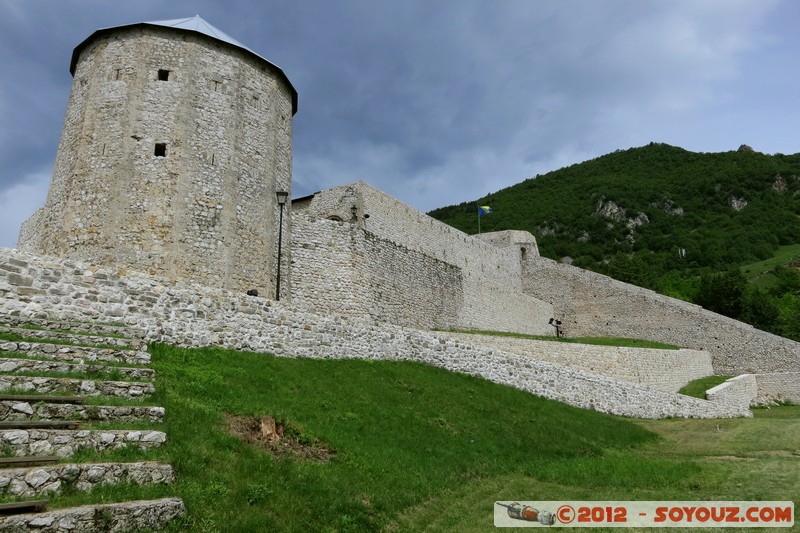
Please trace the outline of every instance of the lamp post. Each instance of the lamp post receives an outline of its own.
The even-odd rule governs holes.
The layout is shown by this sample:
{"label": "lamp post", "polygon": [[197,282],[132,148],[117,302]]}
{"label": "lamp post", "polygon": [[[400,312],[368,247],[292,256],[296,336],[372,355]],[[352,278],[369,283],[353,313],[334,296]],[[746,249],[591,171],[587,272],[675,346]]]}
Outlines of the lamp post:
{"label": "lamp post", "polygon": [[551,325],[555,328],[557,337],[561,337],[561,328],[562,322],[559,320],[552,318],[550,318],[549,323]]}
{"label": "lamp post", "polygon": [[276,296],[276,301],[280,301],[280,288],[281,266],[282,231],[283,209],[288,197],[288,192],[284,191],[276,191],[277,200],[280,207],[279,222],[279,237],[278,244],[277,267]]}

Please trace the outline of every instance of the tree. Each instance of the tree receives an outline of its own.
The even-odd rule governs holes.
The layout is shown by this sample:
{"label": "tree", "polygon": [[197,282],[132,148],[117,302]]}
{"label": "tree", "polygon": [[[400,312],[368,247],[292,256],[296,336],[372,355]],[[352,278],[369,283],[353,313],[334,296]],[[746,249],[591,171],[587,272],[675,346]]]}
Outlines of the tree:
{"label": "tree", "polygon": [[780,334],[780,328],[778,323],[779,311],[778,307],[764,294],[757,288],[749,292],[744,300],[742,316],[742,320],[762,330]]}
{"label": "tree", "polygon": [[748,281],[738,269],[732,269],[726,272],[702,276],[700,286],[694,302],[704,308],[732,318],[740,318],[743,308],[743,296]]}
{"label": "tree", "polygon": [[780,320],[782,328],[782,335],[795,340],[800,341],[800,296],[785,295],[786,304],[781,311],[781,315]]}

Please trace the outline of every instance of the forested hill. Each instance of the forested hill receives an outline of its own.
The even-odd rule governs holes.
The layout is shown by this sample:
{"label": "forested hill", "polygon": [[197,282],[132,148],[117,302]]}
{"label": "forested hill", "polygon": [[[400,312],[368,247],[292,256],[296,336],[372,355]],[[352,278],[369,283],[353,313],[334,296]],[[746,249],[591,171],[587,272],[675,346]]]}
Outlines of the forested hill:
{"label": "forested hill", "polygon": [[533,178],[471,202],[440,208],[428,214],[470,234],[478,231],[477,205],[490,205],[494,212],[481,218],[481,231],[523,229],[535,234],[542,255],[555,259],[570,256],[576,265],[592,268],[622,252],[644,252],[682,259],[682,264],[715,268],[769,258],[778,245],[800,243],[800,155],[768,155],[753,151],[745,146],[736,151],[720,153],[694,153],[669,145],[652,143],[644,147],[622,150]]}
{"label": "forested hill", "polygon": [[513,229],[529,230],[537,239],[541,255],[595,271],[701,305],[785,336],[800,339],[800,257],[792,247],[786,260],[766,277],[745,276],[747,269],[737,267],[773,257],[779,246],[796,245],[800,251],[800,155],[766,155],[743,145],[737,150],[720,153],[696,153],[665,144],[651,143],[647,146],[622,150],[529,179],[477,200],[434,210],[428,214],[469,234],[478,233],[477,205],[489,205],[493,212],[480,218],[482,232]]}

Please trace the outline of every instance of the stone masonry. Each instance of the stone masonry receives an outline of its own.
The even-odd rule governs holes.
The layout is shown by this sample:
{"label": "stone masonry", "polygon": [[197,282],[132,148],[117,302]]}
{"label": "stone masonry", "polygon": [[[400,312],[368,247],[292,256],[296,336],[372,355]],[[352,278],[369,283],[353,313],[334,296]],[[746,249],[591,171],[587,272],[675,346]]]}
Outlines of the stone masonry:
{"label": "stone masonry", "polygon": [[674,344],[711,353],[714,373],[722,375],[734,375],[746,373],[800,372],[800,343],[756,329],[749,325],[714,313],[692,304],[661,295],[649,290],[623,283],[602,275],[539,257],[525,263],[523,276],[525,292],[552,303],[556,314],[563,322],[567,336],[615,336],[640,338]]}
{"label": "stone masonry", "polygon": [[34,513],[11,516],[2,520],[3,531],[16,532],[36,531],[43,533],[96,533],[101,526],[110,533],[129,531],[153,531],[161,528],[168,522],[186,513],[183,501],[175,497],[151,501],[137,501],[107,504],[98,506],[90,505],[74,508],[60,509],[43,513]]}
{"label": "stone masonry", "polygon": [[676,392],[691,381],[713,374],[710,353],[695,350],[643,349],[613,346],[601,346],[585,344],[571,344],[506,337],[469,334],[447,334],[449,338],[461,342],[494,348],[511,353],[525,355],[533,359],[555,363],[592,373],[615,378],[671,392]]}
{"label": "stone masonry", "polygon": [[[52,510],[50,499],[55,494],[92,491],[102,485],[124,484],[141,486],[174,483],[175,477],[171,465],[145,460],[122,462],[80,462],[75,455],[88,450],[101,454],[108,450],[126,448],[128,454],[163,446],[167,439],[165,432],[141,425],[164,422],[165,409],[158,406],[136,405],[103,405],[106,400],[92,401],[86,397],[94,392],[129,394],[135,386],[141,389],[136,397],[153,392],[152,383],[104,382],[102,377],[153,380],[156,372],[150,368],[83,364],[81,357],[92,357],[93,362],[115,357],[147,365],[149,361],[138,356],[145,344],[140,331],[119,324],[52,320],[28,316],[21,320],[7,313],[0,313],[1,333],[32,339],[25,342],[0,342],[0,381],[4,390],[0,405],[0,445],[4,455],[0,471],[0,494],[6,501],[35,502],[44,508],[35,513],[0,517],[0,531],[42,531],[73,532],[161,530],[167,523],[185,513],[182,502],[176,498],[108,504],[98,503],[81,507]],[[59,341],[74,340],[93,345],[110,345],[108,348],[72,346],[64,353],[48,349]],[[109,496],[88,495],[85,499],[107,501]],[[130,423],[139,425],[138,429],[122,429]],[[29,345],[39,345],[39,350],[30,349]],[[71,390],[69,385],[79,385],[78,390]],[[39,391],[49,395],[28,394]],[[81,379],[60,378],[65,375]]]}
{"label": "stone masonry", "polygon": [[[47,202],[22,228],[18,248],[39,254],[91,260],[97,263],[135,269],[171,279],[190,279],[240,290],[256,288],[265,293],[274,288],[279,211],[275,191],[291,191],[291,149],[292,117],[296,109],[296,93],[283,72],[253,52],[212,35],[169,25],[164,22],[127,25],[95,32],[75,49],[71,71],[74,78]],[[286,268],[283,278],[289,288],[290,272]],[[290,224],[284,225],[285,238],[291,235]],[[289,249],[283,251],[288,265]]]}
{"label": "stone masonry", "polygon": [[139,485],[174,482],[174,473],[170,465],[153,462],[136,462],[132,463],[94,463],[62,464],[50,466],[7,469],[0,471],[0,492],[23,498],[45,495],[49,492],[61,492],[63,485],[73,486],[80,491],[90,491],[95,485],[125,482]]}
{"label": "stone masonry", "polygon": [[[344,313],[316,314],[290,304],[199,285],[164,285],[152,277],[131,273],[123,275],[85,263],[39,258],[11,250],[0,250],[0,312],[21,319],[46,315],[52,319],[71,320],[91,319],[102,321],[121,316],[144,331],[146,339],[186,346],[219,346],[286,356],[328,358],[352,358],[417,361],[454,371],[478,376],[573,405],[626,416],[657,418],[670,416],[717,417],[746,416],[750,413],[745,406],[696,399],[622,380],[541,360],[536,354],[522,355],[449,338],[448,334],[406,328]],[[24,288],[14,284],[20,277],[9,278],[10,271],[5,268],[11,260],[24,278],[33,281]],[[39,275],[45,268],[53,274],[46,279]]]}
{"label": "stone masonry", "polygon": [[[753,398],[796,398],[800,384],[791,377],[800,370],[800,345],[693,306],[539,257],[534,236],[518,230],[469,236],[415,210],[363,182],[340,186],[279,206],[276,191],[291,193],[292,123],[298,95],[281,69],[197,17],[100,29],[75,48],[70,69],[74,78],[47,203],[22,226],[18,251],[0,250],[0,315],[24,325],[24,319],[124,321],[141,329],[146,339],[188,346],[218,345],[286,356],[412,360],[477,376],[574,405],[620,415],[653,418],[669,416],[725,417],[748,416]],[[553,336],[552,318],[560,319],[567,334],[646,338],[691,348],[673,353],[559,345],[449,335],[431,329],[495,330]],[[87,349],[9,341],[3,345],[50,362],[35,363],[36,368],[72,368],[117,357],[147,358],[144,349],[121,357],[122,349]],[[46,391],[55,386],[83,394],[112,393],[134,396],[151,393],[147,383],[4,376],[0,388]],[[683,383],[711,372],[776,376],[729,381],[706,402],[674,393]],[[244,296],[248,289],[257,289],[261,297]],[[279,270],[283,283],[275,294]]]}
{"label": "stone masonry", "polygon": [[327,190],[293,202],[293,296],[296,304],[318,312],[337,311],[411,327],[447,329],[482,329],[549,335],[554,333],[547,321],[553,316],[551,304],[522,293],[522,257],[538,255],[533,236],[526,232],[515,232],[515,244],[509,247],[500,247],[481,238],[467,235],[411,208],[363,182]]}

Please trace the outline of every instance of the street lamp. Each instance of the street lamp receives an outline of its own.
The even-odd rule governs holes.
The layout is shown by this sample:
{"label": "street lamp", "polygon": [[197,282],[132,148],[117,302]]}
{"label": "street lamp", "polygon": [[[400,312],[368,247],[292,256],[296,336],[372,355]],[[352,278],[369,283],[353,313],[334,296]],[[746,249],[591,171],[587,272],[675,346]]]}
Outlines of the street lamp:
{"label": "street lamp", "polygon": [[557,337],[561,337],[561,328],[562,322],[559,320],[552,318],[550,318],[549,323],[551,325],[555,328]]}
{"label": "street lamp", "polygon": [[289,193],[285,191],[276,191],[277,200],[280,207],[279,224],[278,256],[277,257],[277,271],[276,294],[276,301],[280,301],[280,284],[281,262],[282,231],[283,210]]}

